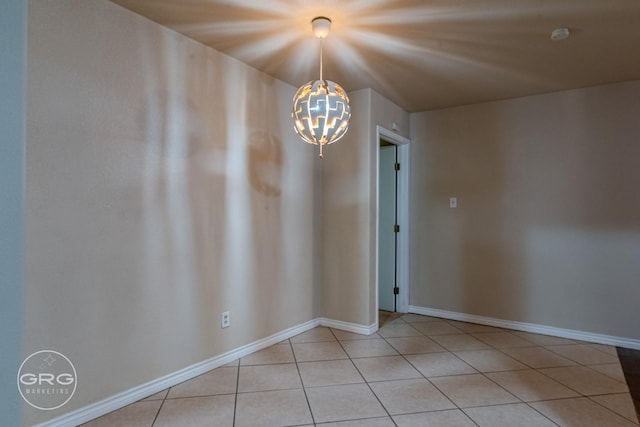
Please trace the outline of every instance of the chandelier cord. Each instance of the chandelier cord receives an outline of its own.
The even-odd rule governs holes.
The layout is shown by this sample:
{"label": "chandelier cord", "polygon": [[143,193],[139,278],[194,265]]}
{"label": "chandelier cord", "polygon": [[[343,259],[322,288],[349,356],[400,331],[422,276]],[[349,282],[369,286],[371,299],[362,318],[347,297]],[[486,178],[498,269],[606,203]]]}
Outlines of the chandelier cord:
{"label": "chandelier cord", "polygon": [[324,40],[322,37],[320,40],[320,80],[323,81],[323,48]]}
{"label": "chandelier cord", "polygon": [[[324,85],[323,74],[323,52],[324,38],[320,38],[320,81],[323,83],[320,83]],[[325,145],[321,142],[318,142],[319,148],[319,156],[321,160],[323,157],[323,145]]]}

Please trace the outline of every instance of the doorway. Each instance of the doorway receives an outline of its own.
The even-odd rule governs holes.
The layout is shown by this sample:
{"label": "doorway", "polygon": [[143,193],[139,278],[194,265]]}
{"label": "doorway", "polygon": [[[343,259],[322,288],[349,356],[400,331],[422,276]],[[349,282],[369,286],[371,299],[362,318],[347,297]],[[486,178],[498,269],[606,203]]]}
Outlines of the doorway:
{"label": "doorway", "polygon": [[399,170],[396,170],[397,160],[397,146],[382,139],[379,142],[379,173],[378,186],[379,190],[378,207],[378,281],[379,309],[390,312],[397,312],[397,296],[399,292],[397,277],[397,263],[398,259],[397,242],[399,227],[397,215],[397,192],[398,186],[397,177]]}
{"label": "doorway", "polygon": [[376,277],[377,309],[392,312],[408,312],[408,269],[409,249],[408,240],[409,236],[408,203],[409,165],[409,140],[388,130],[378,126],[377,131],[377,204],[376,229],[377,233],[376,244]]}

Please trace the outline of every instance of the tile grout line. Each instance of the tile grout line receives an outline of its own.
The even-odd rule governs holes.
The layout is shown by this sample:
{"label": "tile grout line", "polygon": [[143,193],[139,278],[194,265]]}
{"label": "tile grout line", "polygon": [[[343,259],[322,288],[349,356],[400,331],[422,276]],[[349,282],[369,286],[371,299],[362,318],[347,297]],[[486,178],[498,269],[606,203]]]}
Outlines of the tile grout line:
{"label": "tile grout line", "polygon": [[235,427],[236,423],[237,415],[237,408],[239,389],[240,370],[241,364],[241,357],[240,359],[239,357],[237,366],[236,385],[236,389],[234,399],[234,408],[232,424]]}
{"label": "tile grout line", "polygon": [[160,413],[169,394],[170,389],[171,387],[168,389],[167,389],[166,393],[158,409],[152,422],[150,427],[154,427],[153,426],[156,422]]}
{"label": "tile grout line", "polygon": [[375,392],[363,374],[357,366],[353,361],[351,357],[342,344],[342,343],[335,335],[335,334],[331,328],[329,328],[331,333],[340,347],[342,349],[353,366],[362,378],[365,384],[366,384],[370,391],[384,410],[391,421],[395,427],[397,427],[397,424],[389,412]]}
{"label": "tile grout line", "polygon": [[[602,395],[584,396],[582,396],[595,404],[596,404],[608,411],[626,420],[628,420],[638,424],[638,421],[631,420],[625,416],[622,415],[605,406],[599,402],[592,399],[592,397],[597,396],[602,396],[613,395],[611,394],[604,394]],[[614,393],[617,394],[619,393]]]}
{"label": "tile grout line", "polygon": [[288,343],[292,353],[296,367],[300,380],[300,381],[307,405],[311,418],[312,423],[315,427],[316,424],[314,415],[310,403],[307,393],[306,387],[303,380],[298,362],[293,346],[291,339],[287,339]]}

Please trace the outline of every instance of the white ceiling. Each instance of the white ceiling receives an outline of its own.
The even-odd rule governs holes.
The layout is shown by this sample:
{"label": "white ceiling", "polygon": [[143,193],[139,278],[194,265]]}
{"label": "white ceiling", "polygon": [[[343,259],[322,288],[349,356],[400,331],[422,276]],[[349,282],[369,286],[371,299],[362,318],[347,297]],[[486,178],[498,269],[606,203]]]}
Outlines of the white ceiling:
{"label": "white ceiling", "polygon": [[[334,22],[324,49],[324,78],[340,83],[347,92],[371,87],[408,111],[413,112],[522,96],[615,82],[640,79],[640,0],[270,0],[111,0],[118,4],[238,59],[296,87],[318,78],[319,40],[312,34],[310,21],[317,16],[327,16]],[[551,41],[550,32],[557,27],[569,27],[572,37],[563,41]]]}

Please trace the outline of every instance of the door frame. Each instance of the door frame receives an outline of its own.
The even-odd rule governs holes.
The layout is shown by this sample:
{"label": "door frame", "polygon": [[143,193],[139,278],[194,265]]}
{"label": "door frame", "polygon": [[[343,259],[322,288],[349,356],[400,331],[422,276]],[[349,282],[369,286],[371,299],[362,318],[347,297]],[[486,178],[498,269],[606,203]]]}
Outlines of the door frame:
{"label": "door frame", "polygon": [[398,223],[400,227],[397,244],[398,255],[397,274],[399,293],[396,302],[397,313],[407,313],[409,305],[409,233],[409,205],[410,139],[378,125],[376,128],[375,175],[376,201],[375,218],[375,272],[376,314],[377,324],[379,324],[378,314],[379,310],[379,279],[378,275],[379,261],[379,238],[378,234],[379,224],[378,210],[379,206],[379,183],[380,175],[379,167],[380,139],[397,146],[398,154],[398,161],[401,166],[398,175]]}

